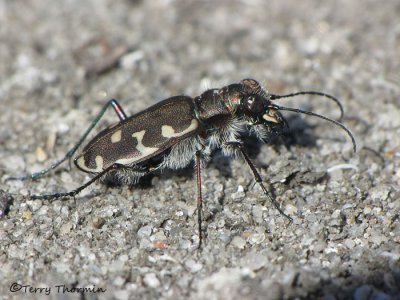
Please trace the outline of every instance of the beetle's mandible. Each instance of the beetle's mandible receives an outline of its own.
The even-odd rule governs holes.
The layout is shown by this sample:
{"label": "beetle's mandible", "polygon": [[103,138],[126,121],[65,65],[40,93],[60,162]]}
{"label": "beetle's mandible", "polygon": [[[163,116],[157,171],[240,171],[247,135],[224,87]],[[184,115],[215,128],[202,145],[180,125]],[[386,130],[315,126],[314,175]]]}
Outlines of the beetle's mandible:
{"label": "beetle's mandible", "polygon": [[162,101],[135,115],[128,117],[115,99],[110,100],[102,109],[76,144],[63,158],[44,170],[29,175],[9,178],[22,180],[38,178],[59,166],[63,162],[72,158],[92,130],[110,106],[116,111],[120,121],[102,131],[91,140],[74,160],[76,166],[82,171],[93,174],[93,178],[76,189],[69,192],[40,195],[32,195],[31,199],[51,199],[74,196],[98,179],[115,178],[125,184],[135,184],[143,176],[167,169],[176,169],[183,168],[194,162],[196,167],[197,187],[197,201],[199,244],[202,240],[202,214],[201,167],[203,163],[208,161],[213,151],[219,149],[226,155],[240,154],[248,165],[255,179],[268,199],[281,214],[291,221],[291,217],[285,214],[264,185],[261,176],[247,155],[241,138],[246,134],[253,134],[262,141],[272,132],[280,131],[286,122],[280,111],[290,111],[315,116],[330,122],[344,130],[352,140],[354,152],[357,149],[353,134],[340,122],[309,111],[277,105],[273,100],[307,94],[327,97],[337,103],[343,116],[342,104],[334,97],[321,92],[307,91],[283,95],[270,94],[262,88],[258,82],[252,79],[244,79],[239,83],[231,84],[219,89],[211,89],[194,98],[186,96],[176,96]]}

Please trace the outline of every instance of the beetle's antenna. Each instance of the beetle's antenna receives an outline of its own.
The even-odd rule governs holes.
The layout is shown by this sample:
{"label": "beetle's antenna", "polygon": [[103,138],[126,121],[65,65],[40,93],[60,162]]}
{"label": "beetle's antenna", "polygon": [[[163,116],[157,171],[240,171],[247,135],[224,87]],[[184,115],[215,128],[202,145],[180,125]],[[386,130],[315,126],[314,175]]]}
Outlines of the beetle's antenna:
{"label": "beetle's antenna", "polygon": [[339,121],[341,121],[343,117],[344,113],[344,111],[343,107],[341,103],[338,99],[333,96],[322,92],[310,91],[299,91],[301,92],[292,93],[284,95],[281,95],[269,94],[271,100],[274,100],[284,98],[294,97],[300,95],[315,95],[325,97],[333,101],[337,104],[339,108],[341,113],[340,114]]}
{"label": "beetle's antenna", "polygon": [[356,152],[356,144],[355,139],[353,135],[350,130],[341,123],[337,121],[324,116],[313,112],[302,110],[297,108],[285,107],[274,104],[270,105],[271,109],[272,108],[283,111],[290,111],[303,114],[314,116],[325,120],[332,123],[345,131],[351,139],[353,146],[353,151]]}

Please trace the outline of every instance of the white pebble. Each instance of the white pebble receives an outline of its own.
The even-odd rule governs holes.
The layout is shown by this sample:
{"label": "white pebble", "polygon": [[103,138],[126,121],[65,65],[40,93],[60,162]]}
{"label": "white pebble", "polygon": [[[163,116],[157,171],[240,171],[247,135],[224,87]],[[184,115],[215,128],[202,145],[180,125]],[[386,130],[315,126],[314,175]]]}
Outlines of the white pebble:
{"label": "white pebble", "polygon": [[147,287],[156,288],[160,286],[160,282],[155,273],[148,273],[144,276],[143,281],[144,283]]}
{"label": "white pebble", "polygon": [[198,263],[192,259],[189,259],[185,262],[185,266],[193,273],[195,273],[199,271],[203,268],[203,265],[199,263]]}
{"label": "white pebble", "polygon": [[242,237],[236,236],[232,239],[232,240],[231,244],[238,248],[240,249],[244,249],[246,245],[246,241]]}

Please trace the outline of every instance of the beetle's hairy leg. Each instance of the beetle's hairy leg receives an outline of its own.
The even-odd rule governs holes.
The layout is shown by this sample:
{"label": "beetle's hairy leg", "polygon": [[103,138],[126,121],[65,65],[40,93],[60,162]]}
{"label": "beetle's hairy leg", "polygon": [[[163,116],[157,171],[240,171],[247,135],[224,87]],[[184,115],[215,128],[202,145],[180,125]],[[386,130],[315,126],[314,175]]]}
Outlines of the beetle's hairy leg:
{"label": "beetle's hairy leg", "polygon": [[76,153],[77,150],[82,144],[92,130],[98,123],[105,113],[108,107],[112,106],[121,121],[126,120],[126,115],[122,108],[115,99],[110,99],[103,107],[89,126],[79,140],[66,154],[63,158],[55,162],[48,167],[40,171],[25,175],[19,176],[12,176],[7,178],[6,180],[26,180],[30,179],[33,180],[41,177],[46,174],[50,171],[57,168],[60,165],[67,160],[71,161],[72,156]]}
{"label": "beetle's hairy leg", "polygon": [[126,185],[133,185],[139,182],[140,178],[154,173],[158,168],[150,166],[140,167],[135,165],[131,166],[128,166],[120,164],[114,164],[115,168],[111,170],[101,178],[102,182],[106,184],[114,184],[116,183]]}
{"label": "beetle's hairy leg", "polygon": [[261,176],[254,165],[251,161],[248,155],[244,149],[244,145],[240,142],[235,142],[237,141],[233,142],[227,142],[226,145],[233,147],[239,150],[247,164],[250,168],[253,174],[255,180],[260,187],[267,198],[274,206],[279,212],[279,213],[285,217],[291,222],[294,220],[289,216],[283,212],[279,205],[276,201],[270,194],[266,188],[263,183],[262,177]]}
{"label": "beetle's hairy leg", "polygon": [[197,208],[198,216],[199,246],[197,247],[201,248],[202,244],[203,235],[202,228],[202,206],[203,198],[202,200],[201,181],[201,150],[197,150],[199,151],[196,151],[196,169],[197,189]]}

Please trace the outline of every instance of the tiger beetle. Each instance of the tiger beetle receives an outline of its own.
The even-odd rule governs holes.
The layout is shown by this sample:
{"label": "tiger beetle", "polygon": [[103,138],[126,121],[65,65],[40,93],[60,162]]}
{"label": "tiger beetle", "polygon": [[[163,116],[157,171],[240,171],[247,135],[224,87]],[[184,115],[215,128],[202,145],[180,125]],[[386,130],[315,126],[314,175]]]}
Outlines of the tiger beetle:
{"label": "tiger beetle", "polygon": [[66,197],[74,197],[84,189],[99,179],[113,179],[125,184],[136,184],[143,176],[169,169],[178,169],[183,168],[194,162],[196,170],[197,184],[197,203],[199,248],[202,242],[202,209],[203,199],[201,189],[201,175],[202,165],[210,160],[211,155],[214,150],[220,149],[224,155],[233,156],[237,154],[241,155],[253,174],[255,182],[259,185],[266,197],[279,212],[283,216],[291,222],[292,218],[283,211],[264,185],[262,178],[246,152],[242,139],[245,134],[253,134],[259,139],[265,141],[270,133],[281,131],[287,124],[280,111],[289,111],[314,116],[330,122],[344,130],[351,139],[355,153],[356,144],[352,133],[340,122],[310,111],[273,104],[274,100],[302,95],[314,95],[326,97],[335,102],[341,110],[340,121],[343,115],[343,108],[339,100],[328,94],[312,91],[304,91],[283,95],[270,94],[262,88],[258,82],[252,79],[245,79],[238,83],[231,84],[220,89],[211,89],[194,98],[186,96],[175,96],[162,101],[132,116],[128,117],[115,99],[110,100],[101,110],[76,144],[66,154],[63,158],[44,170],[29,175],[9,178],[18,180],[37,179],[72,158],[92,130],[102,117],[107,109],[111,106],[119,118],[119,122],[107,128],[94,137],[74,160],[75,165],[82,171],[93,174],[93,178],[72,191],[41,195],[32,195],[30,199],[41,199],[48,200]]}

